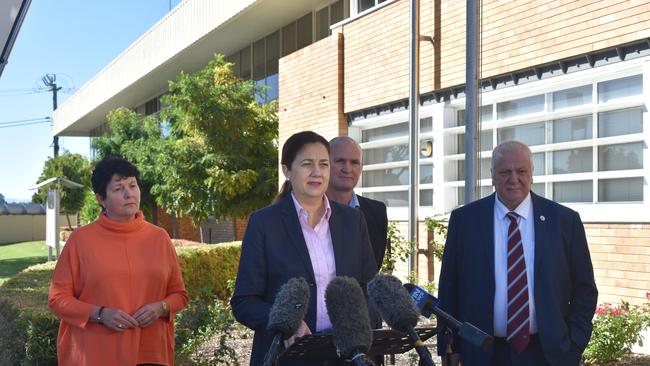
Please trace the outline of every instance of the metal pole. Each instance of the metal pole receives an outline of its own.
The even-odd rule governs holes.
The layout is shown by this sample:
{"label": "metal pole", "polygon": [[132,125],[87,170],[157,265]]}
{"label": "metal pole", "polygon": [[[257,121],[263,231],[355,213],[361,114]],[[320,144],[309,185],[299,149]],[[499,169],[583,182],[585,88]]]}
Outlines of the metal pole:
{"label": "metal pole", "polygon": [[[53,92],[53,111],[57,110],[57,93],[62,87],[57,87],[56,80],[56,74],[47,74],[42,77],[42,82],[43,80],[44,85],[48,87],[48,90]],[[59,147],[58,136],[53,136],[53,152],[54,158],[58,157],[59,153]]]}
{"label": "metal pole", "polygon": [[476,185],[477,167],[478,137],[480,133],[477,128],[479,117],[478,94],[479,76],[479,69],[480,65],[477,61],[479,29],[477,25],[477,21],[479,17],[479,0],[467,0],[466,9],[466,83],[465,94],[466,98],[465,119],[465,197],[465,203],[469,203],[478,198],[478,190]]}
{"label": "metal pole", "polygon": [[[54,112],[57,108],[57,92],[62,88],[58,87],[57,89],[57,85],[56,83],[52,83],[50,87],[53,93],[53,110]],[[54,136],[53,144],[54,146],[54,158],[58,157],[59,153],[59,138],[58,136]],[[58,259],[58,254],[57,257]]]}
{"label": "metal pole", "polygon": [[412,252],[409,257],[408,266],[409,275],[416,271],[417,266],[418,230],[419,183],[419,129],[420,124],[419,115],[419,0],[410,0],[410,30],[411,34],[410,45],[409,78],[409,168],[410,175],[409,196],[408,238],[412,245]]}

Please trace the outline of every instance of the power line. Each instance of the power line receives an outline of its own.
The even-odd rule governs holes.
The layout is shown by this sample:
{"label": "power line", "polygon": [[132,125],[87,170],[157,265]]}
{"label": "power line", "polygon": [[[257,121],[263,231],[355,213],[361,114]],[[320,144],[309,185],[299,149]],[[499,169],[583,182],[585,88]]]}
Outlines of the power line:
{"label": "power line", "polygon": [[45,89],[39,90],[41,89],[32,89],[34,90],[13,91],[6,91],[0,90],[0,97],[25,95],[36,94],[37,94],[49,92],[49,90]]}
{"label": "power line", "polygon": [[0,129],[6,128],[19,127],[38,124],[51,123],[51,118],[49,117],[44,117],[46,118],[33,119],[13,121],[1,122],[0,125]]}
{"label": "power line", "polygon": [[50,123],[50,121],[48,120],[42,120],[44,121],[32,122],[19,124],[11,125],[6,125],[0,126],[0,129],[16,127],[20,127],[25,126],[39,124]]}
{"label": "power line", "polygon": [[35,121],[48,120],[48,121],[52,118],[45,116],[47,117],[43,117],[35,118],[21,120],[7,121],[0,122],[0,125],[14,124],[17,123],[31,122]]}

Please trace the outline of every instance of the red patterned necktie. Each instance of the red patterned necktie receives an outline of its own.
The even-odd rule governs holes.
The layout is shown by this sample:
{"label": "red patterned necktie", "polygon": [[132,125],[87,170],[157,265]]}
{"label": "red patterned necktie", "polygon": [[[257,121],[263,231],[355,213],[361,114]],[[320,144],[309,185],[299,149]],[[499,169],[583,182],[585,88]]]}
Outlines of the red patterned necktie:
{"label": "red patterned necktie", "polygon": [[518,353],[524,350],[528,344],[530,336],[529,326],[529,304],[528,287],[523,245],[517,221],[518,215],[510,211],[507,215],[510,220],[508,231],[507,250],[508,279],[507,334],[507,342]]}

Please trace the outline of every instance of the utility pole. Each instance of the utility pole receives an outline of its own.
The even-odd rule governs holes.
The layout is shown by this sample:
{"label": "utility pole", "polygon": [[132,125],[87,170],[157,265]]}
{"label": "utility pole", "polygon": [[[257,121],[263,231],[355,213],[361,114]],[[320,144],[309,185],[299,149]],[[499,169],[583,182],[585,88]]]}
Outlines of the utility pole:
{"label": "utility pole", "polygon": [[[47,88],[48,86],[48,91],[53,91],[53,111],[57,110],[57,93],[62,87],[57,87],[56,80],[56,74],[47,74],[42,77],[42,81]],[[58,157],[59,153],[59,147],[58,136],[53,136],[53,156],[54,158]]]}

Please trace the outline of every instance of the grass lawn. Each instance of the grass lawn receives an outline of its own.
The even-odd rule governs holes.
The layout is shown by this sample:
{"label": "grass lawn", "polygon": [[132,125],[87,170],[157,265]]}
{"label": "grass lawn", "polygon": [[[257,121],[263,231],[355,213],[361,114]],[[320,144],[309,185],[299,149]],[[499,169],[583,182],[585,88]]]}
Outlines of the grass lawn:
{"label": "grass lawn", "polygon": [[13,276],[25,268],[35,264],[47,262],[48,247],[46,246],[44,241],[32,241],[30,242],[24,242],[0,245],[0,285]]}

